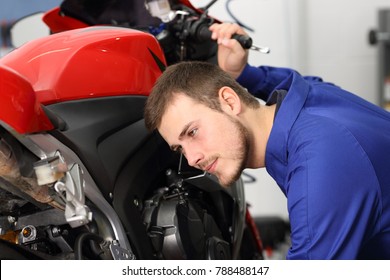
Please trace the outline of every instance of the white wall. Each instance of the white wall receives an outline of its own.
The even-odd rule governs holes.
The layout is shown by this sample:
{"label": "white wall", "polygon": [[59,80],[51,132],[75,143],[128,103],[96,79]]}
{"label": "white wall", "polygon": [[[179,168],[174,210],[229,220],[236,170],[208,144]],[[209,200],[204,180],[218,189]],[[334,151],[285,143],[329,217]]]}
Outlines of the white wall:
{"label": "white wall", "polygon": [[377,48],[368,44],[368,34],[369,30],[377,27],[377,11],[381,8],[390,8],[390,1],[386,0],[372,0],[368,1],[362,0],[307,0],[307,25],[306,29],[307,39],[307,72],[313,73],[317,73],[328,80],[340,85],[345,88],[356,93],[366,99],[378,105],[379,99],[377,79]]}
{"label": "white wall", "polygon": [[[235,0],[230,3],[231,10],[238,19],[255,30],[249,33],[252,37],[255,44],[271,47],[271,54],[265,55],[251,51],[249,62],[255,65],[268,65],[292,67],[304,74],[321,76],[325,80],[329,81],[349,90],[374,103],[378,104],[377,65],[377,50],[375,46],[370,46],[367,39],[369,30],[377,28],[377,11],[381,8],[390,8],[390,0]],[[286,207],[286,199],[276,184],[264,170],[245,170],[250,174],[256,177],[257,181],[251,184],[246,184],[246,193],[248,202],[252,205],[252,214],[259,216],[275,215],[288,219]],[[233,21],[226,11],[225,6],[226,0],[219,0],[210,10],[210,14],[223,21]],[[194,5],[201,6],[209,0],[191,0]]]}

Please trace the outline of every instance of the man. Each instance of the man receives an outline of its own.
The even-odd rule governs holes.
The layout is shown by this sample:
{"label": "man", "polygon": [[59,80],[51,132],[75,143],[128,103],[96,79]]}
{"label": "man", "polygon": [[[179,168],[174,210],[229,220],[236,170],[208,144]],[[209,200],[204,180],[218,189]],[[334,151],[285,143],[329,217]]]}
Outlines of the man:
{"label": "man", "polygon": [[[247,64],[247,53],[236,41],[229,38],[235,33],[244,34],[243,30],[234,24],[211,25],[212,37],[219,42],[218,59],[219,67],[201,62],[184,62],[168,67],[156,84],[145,106],[145,123],[150,130],[157,129],[173,150],[184,154],[190,165],[216,175],[222,185],[227,186],[237,179],[244,168],[258,168],[265,167],[287,197],[292,244],[286,259],[390,259],[390,113],[332,84],[323,82],[319,77],[303,77],[291,69],[268,67],[254,67]],[[261,105],[253,96],[266,100],[266,105]]]}

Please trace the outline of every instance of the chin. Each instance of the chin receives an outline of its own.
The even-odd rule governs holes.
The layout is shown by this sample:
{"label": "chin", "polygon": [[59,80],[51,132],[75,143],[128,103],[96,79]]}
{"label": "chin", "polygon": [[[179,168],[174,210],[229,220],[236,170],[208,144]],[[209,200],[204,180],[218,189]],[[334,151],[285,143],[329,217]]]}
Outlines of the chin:
{"label": "chin", "polygon": [[226,178],[217,177],[219,181],[220,184],[224,187],[228,187],[232,185],[234,183],[240,178],[241,174],[241,172],[238,173],[233,176],[227,177],[228,178],[224,177]]}
{"label": "chin", "polygon": [[219,183],[224,187],[228,187],[230,186],[238,180],[240,179],[243,169],[244,171],[243,164],[244,161],[237,159],[229,166],[226,163],[224,166],[220,165],[219,167],[220,169],[216,171],[215,175],[218,179]]}

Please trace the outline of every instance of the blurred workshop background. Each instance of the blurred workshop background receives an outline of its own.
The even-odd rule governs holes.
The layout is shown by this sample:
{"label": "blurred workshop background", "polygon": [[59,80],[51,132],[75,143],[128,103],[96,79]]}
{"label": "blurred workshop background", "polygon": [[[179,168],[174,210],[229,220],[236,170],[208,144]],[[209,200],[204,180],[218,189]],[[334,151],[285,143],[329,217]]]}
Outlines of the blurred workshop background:
{"label": "blurred workshop background", "polygon": [[[249,60],[251,64],[281,66],[294,68],[303,74],[319,76],[357,94],[373,103],[386,107],[390,97],[390,0],[229,0],[219,0],[209,9],[209,14],[222,21],[238,22],[244,26],[256,45],[269,47],[271,51],[269,55],[251,51]],[[286,200],[276,184],[264,170],[245,170],[244,177],[247,201],[252,205],[250,209],[253,215],[259,219],[275,219],[275,227],[288,223]],[[12,49],[9,37],[9,30],[13,22],[24,16],[40,11],[46,11],[58,5],[61,0],[0,0],[0,15],[1,31],[0,44],[1,48],[0,57]],[[211,0],[191,0],[194,6],[203,7]]]}

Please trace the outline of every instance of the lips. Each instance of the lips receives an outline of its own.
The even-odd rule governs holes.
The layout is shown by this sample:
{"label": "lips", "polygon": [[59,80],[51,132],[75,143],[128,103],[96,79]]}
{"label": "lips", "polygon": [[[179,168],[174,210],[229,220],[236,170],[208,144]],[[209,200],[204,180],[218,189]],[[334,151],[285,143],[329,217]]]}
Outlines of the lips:
{"label": "lips", "polygon": [[217,162],[217,160],[214,160],[211,164],[207,166],[204,170],[209,173],[214,173],[216,168]]}

